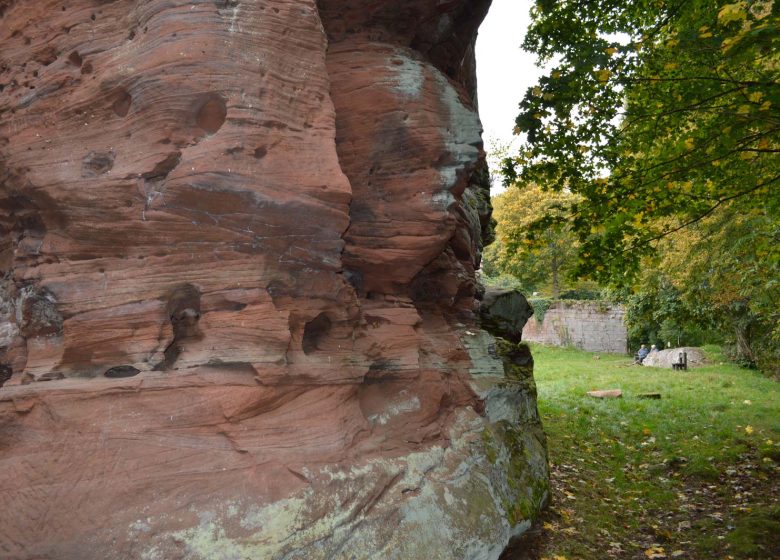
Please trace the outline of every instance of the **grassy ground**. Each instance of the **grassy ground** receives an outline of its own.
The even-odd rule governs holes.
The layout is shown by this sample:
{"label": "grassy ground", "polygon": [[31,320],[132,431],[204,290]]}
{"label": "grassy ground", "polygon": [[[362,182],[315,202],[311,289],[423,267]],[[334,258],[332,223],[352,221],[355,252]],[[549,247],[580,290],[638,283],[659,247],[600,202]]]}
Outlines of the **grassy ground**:
{"label": "grassy ground", "polygon": [[[684,372],[633,366],[630,358],[533,345],[535,372],[539,393],[539,407],[548,437],[553,490],[552,505],[523,548],[531,552],[513,554],[510,558],[543,558],[553,560],[581,558],[780,559],[780,384],[757,373],[722,364],[715,348],[707,349],[714,364]],[[599,400],[585,396],[587,390],[621,388],[624,398]],[[638,393],[661,392],[661,400],[640,399]]]}

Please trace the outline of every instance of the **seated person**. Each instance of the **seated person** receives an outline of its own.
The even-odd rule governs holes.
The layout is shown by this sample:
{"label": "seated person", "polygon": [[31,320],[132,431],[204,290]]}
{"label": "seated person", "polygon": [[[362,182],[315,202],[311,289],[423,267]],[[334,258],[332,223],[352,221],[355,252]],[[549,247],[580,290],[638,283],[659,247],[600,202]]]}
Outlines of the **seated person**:
{"label": "seated person", "polygon": [[640,364],[642,364],[643,360],[646,358],[649,353],[649,351],[647,348],[645,344],[641,344],[640,348],[637,353],[635,357],[635,363]]}

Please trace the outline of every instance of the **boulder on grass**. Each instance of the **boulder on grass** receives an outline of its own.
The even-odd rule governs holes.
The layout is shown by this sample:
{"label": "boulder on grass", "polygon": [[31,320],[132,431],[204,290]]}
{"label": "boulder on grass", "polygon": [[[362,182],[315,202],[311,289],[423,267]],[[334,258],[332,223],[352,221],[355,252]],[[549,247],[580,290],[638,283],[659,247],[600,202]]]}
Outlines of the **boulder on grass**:
{"label": "boulder on grass", "polygon": [[652,352],[642,361],[642,366],[671,369],[673,363],[679,362],[679,354],[684,352],[687,353],[687,363],[689,368],[694,367],[699,367],[706,364],[703,352],[700,348],[692,347],[682,347]]}

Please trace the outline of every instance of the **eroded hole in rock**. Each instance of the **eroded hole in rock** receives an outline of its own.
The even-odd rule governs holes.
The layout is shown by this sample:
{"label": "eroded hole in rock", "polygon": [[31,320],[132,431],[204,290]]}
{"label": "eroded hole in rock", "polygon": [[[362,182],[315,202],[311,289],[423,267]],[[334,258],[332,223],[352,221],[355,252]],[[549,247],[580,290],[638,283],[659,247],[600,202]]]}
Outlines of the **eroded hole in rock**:
{"label": "eroded hole in rock", "polygon": [[132,103],[132,97],[126,90],[122,89],[116,91],[113,95],[112,109],[117,116],[121,117],[125,117],[128,113]]}
{"label": "eroded hole in rock", "polygon": [[82,172],[81,174],[83,178],[89,178],[96,177],[110,171],[113,167],[115,155],[113,152],[100,153],[90,152],[82,161]]}
{"label": "eroded hole in rock", "polygon": [[11,366],[6,364],[0,364],[0,388],[11,378],[13,372]]}
{"label": "eroded hole in rock", "polygon": [[196,122],[197,126],[209,134],[214,134],[221,128],[225,121],[227,113],[227,109],[225,101],[220,97],[216,95],[211,95],[204,100],[197,111]]}
{"label": "eroded hole in rock", "polygon": [[140,370],[132,366],[126,365],[116,366],[109,369],[104,373],[105,377],[110,378],[125,378],[132,377],[140,373]]}
{"label": "eroded hole in rock", "polygon": [[303,335],[302,348],[305,354],[309,354],[319,349],[319,345],[324,338],[328,335],[332,327],[332,322],[325,312],[320,314],[305,325]]}
{"label": "eroded hole in rock", "polygon": [[173,331],[173,340],[164,351],[165,360],[156,369],[167,369],[173,366],[181,352],[184,345],[188,339],[196,339],[202,337],[197,325],[201,314],[201,293],[198,288],[190,284],[185,284],[174,288],[167,295],[168,302],[166,309]]}
{"label": "eroded hole in rock", "polygon": [[72,65],[77,67],[81,67],[83,60],[81,56],[77,51],[72,51],[68,56],[68,62]]}
{"label": "eroded hole in rock", "polygon": [[390,321],[384,317],[378,316],[374,316],[367,313],[364,318],[368,327],[373,328],[378,328],[383,325],[390,324]]}
{"label": "eroded hole in rock", "polygon": [[397,380],[398,376],[393,372],[397,371],[397,364],[395,360],[385,359],[378,359],[371,363],[368,371],[363,378],[363,383],[367,385],[379,384]]}
{"label": "eroded hole in rock", "polygon": [[261,159],[266,156],[267,152],[267,148],[263,146],[264,147],[259,147],[255,149],[254,153],[254,157],[257,159]]}
{"label": "eroded hole in rock", "polygon": [[22,289],[21,294],[21,334],[27,338],[51,335],[62,335],[63,327],[63,319],[57,307],[56,300],[51,293],[44,289],[29,286]]}
{"label": "eroded hole in rock", "polygon": [[156,164],[154,168],[149,172],[142,174],[142,178],[149,180],[164,180],[170,172],[179,164],[182,155],[180,151],[176,151],[167,155],[166,158]]}

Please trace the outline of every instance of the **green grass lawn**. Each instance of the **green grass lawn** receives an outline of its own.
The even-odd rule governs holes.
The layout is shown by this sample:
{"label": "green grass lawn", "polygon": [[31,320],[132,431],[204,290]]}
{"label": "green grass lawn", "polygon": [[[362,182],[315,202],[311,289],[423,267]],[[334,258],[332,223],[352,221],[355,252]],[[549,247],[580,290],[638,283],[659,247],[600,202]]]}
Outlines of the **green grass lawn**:
{"label": "green grass lawn", "polygon": [[[532,345],[540,409],[548,439],[553,491],[552,504],[536,534],[535,553],[530,557],[556,559],[635,558],[688,558],[705,559],[780,558],[780,393],[778,383],[756,372],[721,363],[716,348],[708,348],[712,365],[681,372],[632,365],[630,357],[588,353],[576,350]],[[624,392],[621,399],[595,399],[585,395],[588,390],[617,388]],[[661,392],[661,400],[637,398],[640,393]]]}

